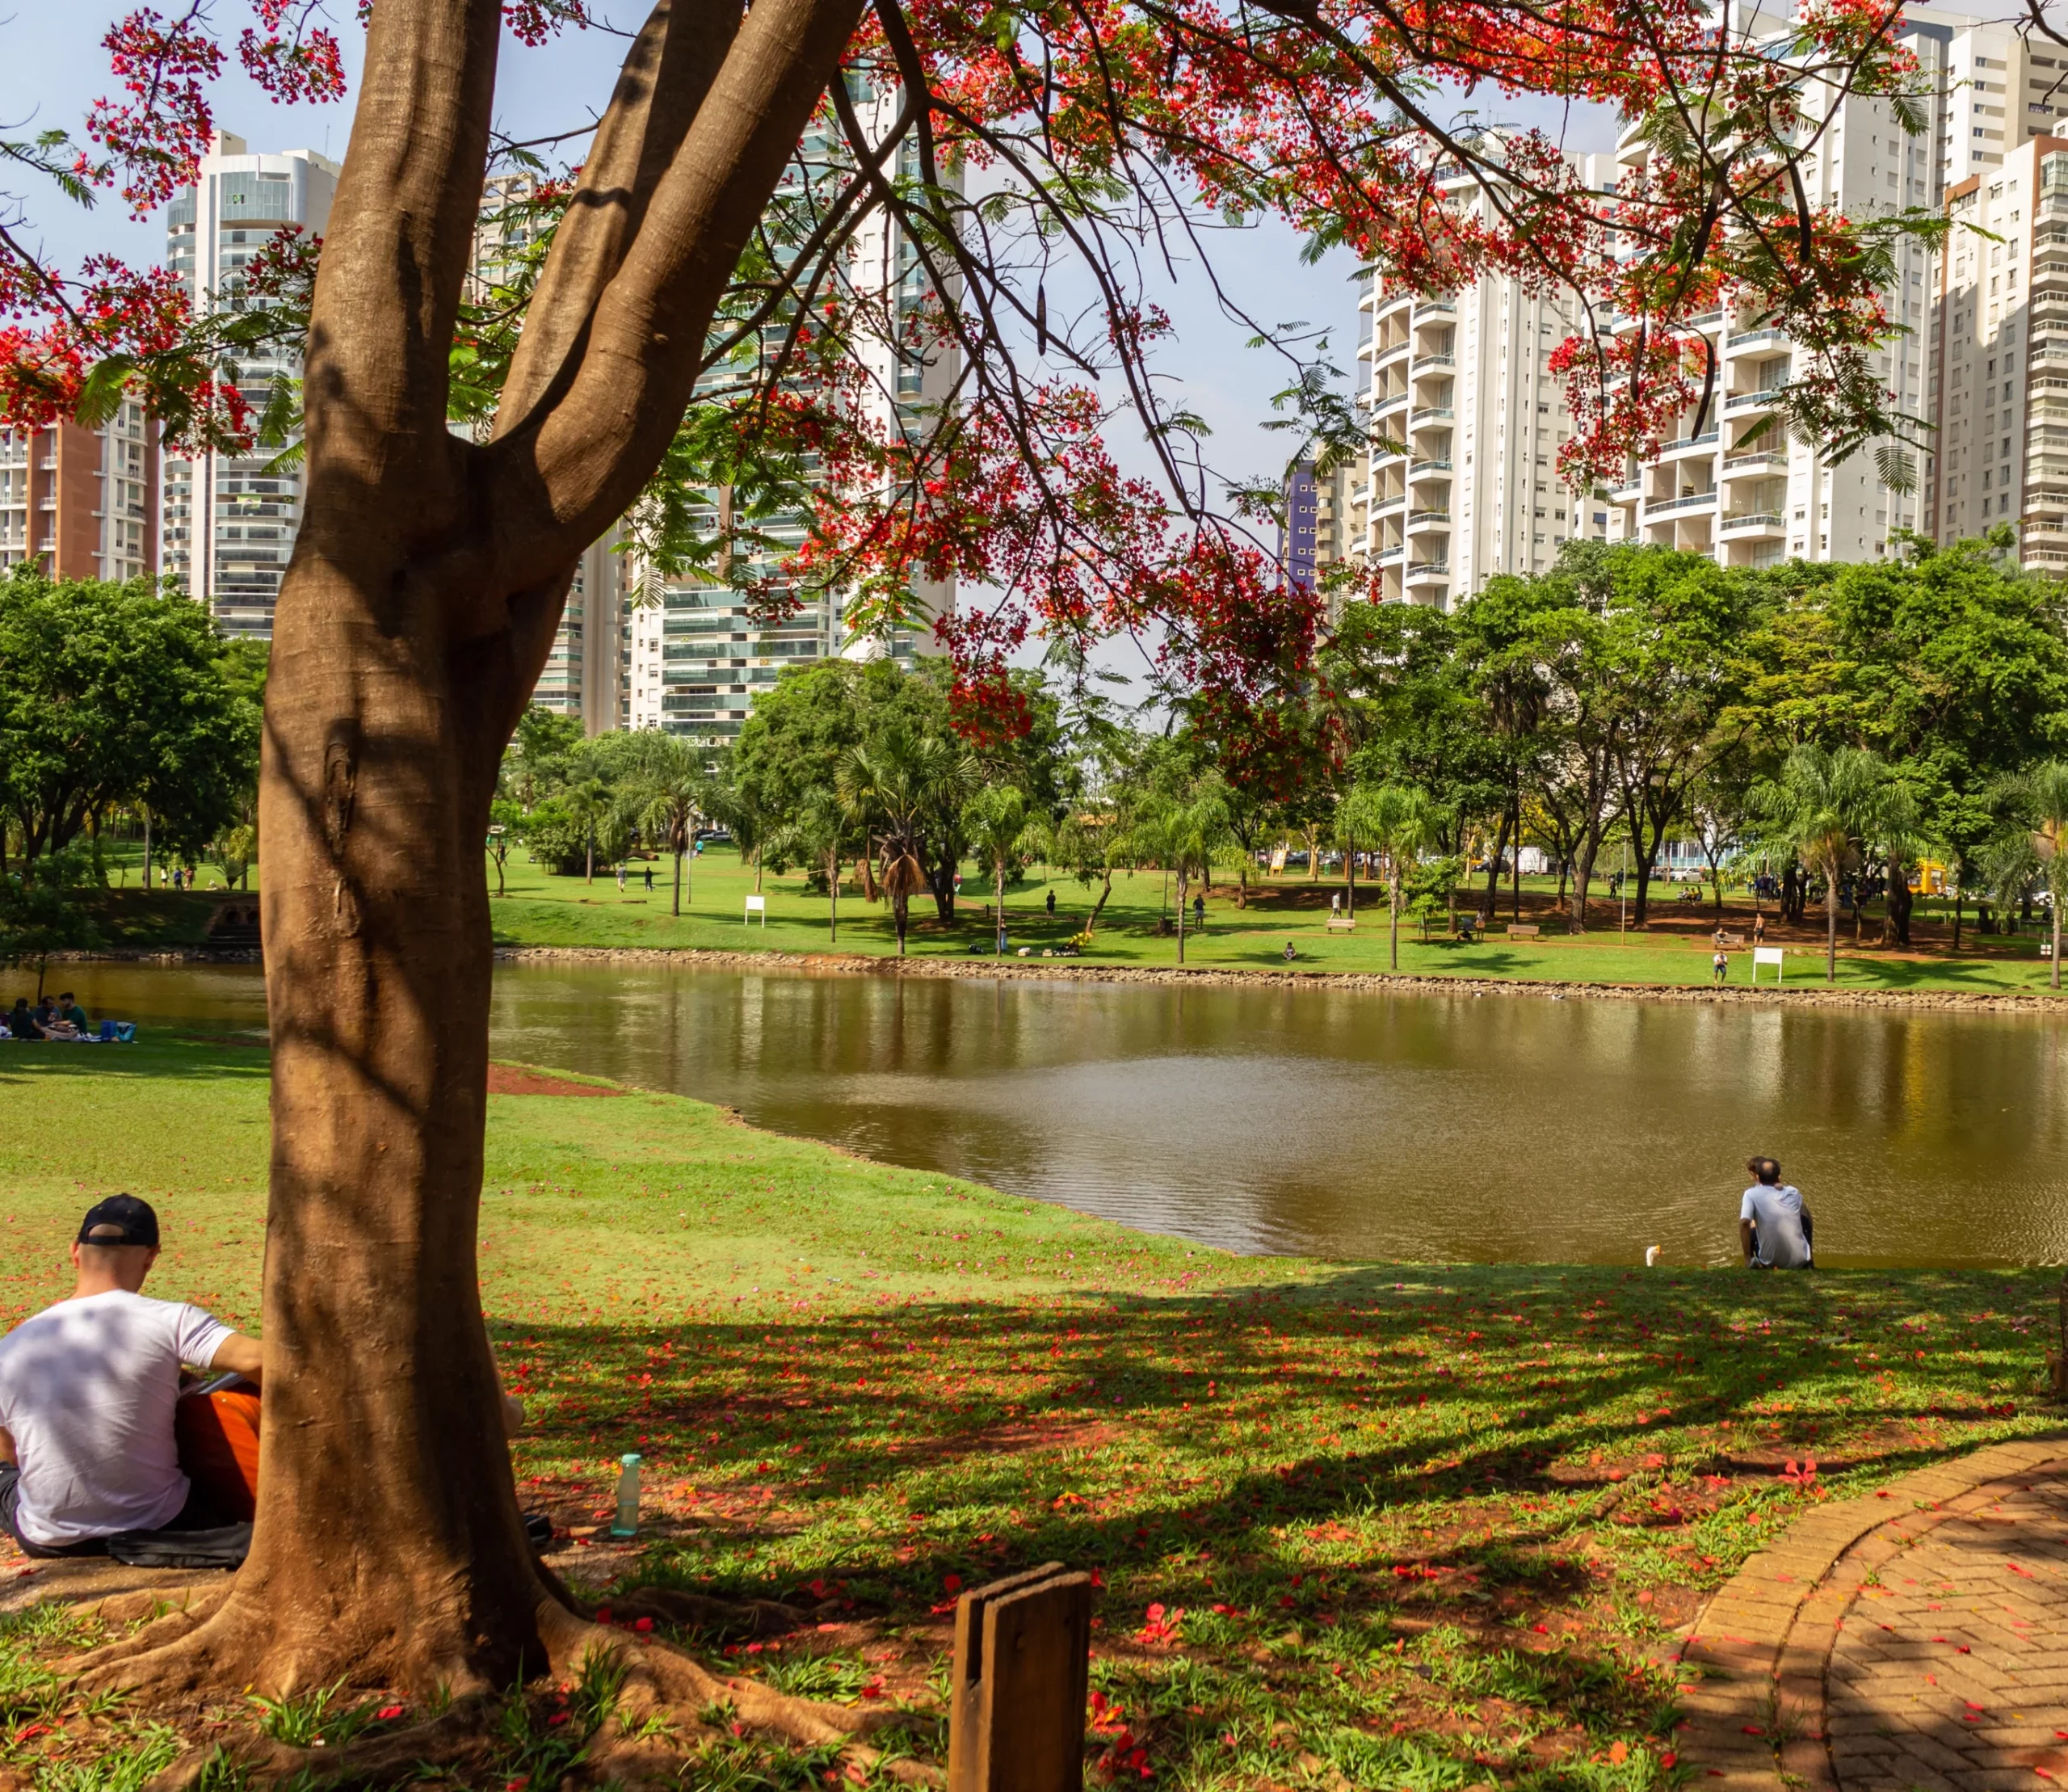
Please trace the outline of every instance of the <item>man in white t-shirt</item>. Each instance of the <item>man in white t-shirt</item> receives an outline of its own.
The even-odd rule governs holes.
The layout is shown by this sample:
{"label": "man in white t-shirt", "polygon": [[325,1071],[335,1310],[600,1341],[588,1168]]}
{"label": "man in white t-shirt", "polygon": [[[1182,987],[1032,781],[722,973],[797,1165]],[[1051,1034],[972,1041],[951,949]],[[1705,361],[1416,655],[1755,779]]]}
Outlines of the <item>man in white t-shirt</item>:
{"label": "man in white t-shirt", "polygon": [[1754,1180],[1742,1198],[1738,1232],[1746,1267],[1756,1268],[1808,1268],[1813,1265],[1813,1220],[1797,1188],[1781,1182],[1780,1163],[1772,1157],[1755,1157],[1746,1167]]}
{"label": "man in white t-shirt", "polygon": [[174,1431],[182,1367],[237,1373],[255,1384],[260,1378],[261,1345],[191,1305],[145,1298],[139,1291],[159,1254],[158,1216],[145,1201],[120,1194],[98,1202],[86,1215],[70,1254],[78,1277],[74,1294],[24,1322],[0,1340],[0,1523],[32,1556],[103,1553],[107,1538],[128,1531],[203,1528],[221,1521],[200,1501],[179,1463]]}

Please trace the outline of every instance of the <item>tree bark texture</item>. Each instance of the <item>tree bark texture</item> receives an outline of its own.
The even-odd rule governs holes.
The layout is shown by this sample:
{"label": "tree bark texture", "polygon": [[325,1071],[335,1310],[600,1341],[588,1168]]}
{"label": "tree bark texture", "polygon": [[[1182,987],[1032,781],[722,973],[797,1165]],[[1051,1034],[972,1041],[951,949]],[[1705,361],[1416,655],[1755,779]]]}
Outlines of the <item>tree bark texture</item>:
{"label": "tree bark texture", "polygon": [[485,1100],[491,930],[479,855],[501,754],[544,661],[578,557],[637,493],[678,424],[722,287],[857,19],[856,0],[758,0],[752,11],[662,3],[636,41],[531,312],[494,442],[464,442],[446,429],[447,358],[484,178],[500,19],[498,0],[382,0],[372,14],[362,93],[317,278],[306,364],[307,504],[279,608],[267,688],[260,792],[267,984],[273,1041],[271,1190],[263,1285],[263,1471],[251,1556],[213,1617],[124,1670],[141,1685],[246,1684],[273,1694],[350,1679],[426,1692],[495,1690],[544,1665],[565,1613],[535,1570],[522,1533],[478,1295],[476,1254]]}

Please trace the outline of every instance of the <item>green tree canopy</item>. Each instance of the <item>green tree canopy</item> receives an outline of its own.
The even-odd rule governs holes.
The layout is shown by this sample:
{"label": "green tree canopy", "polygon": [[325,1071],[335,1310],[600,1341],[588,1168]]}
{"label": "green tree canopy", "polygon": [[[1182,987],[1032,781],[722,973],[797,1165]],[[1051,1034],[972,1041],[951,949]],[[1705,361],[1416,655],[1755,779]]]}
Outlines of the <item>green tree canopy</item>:
{"label": "green tree canopy", "polygon": [[125,583],[47,578],[24,562],[0,583],[0,803],[28,861],[65,848],[98,814],[120,803],[147,803],[158,832],[173,848],[197,856],[210,839],[235,820],[256,776],[260,718],[253,688],[263,675],[227,648],[204,607],[138,580]]}

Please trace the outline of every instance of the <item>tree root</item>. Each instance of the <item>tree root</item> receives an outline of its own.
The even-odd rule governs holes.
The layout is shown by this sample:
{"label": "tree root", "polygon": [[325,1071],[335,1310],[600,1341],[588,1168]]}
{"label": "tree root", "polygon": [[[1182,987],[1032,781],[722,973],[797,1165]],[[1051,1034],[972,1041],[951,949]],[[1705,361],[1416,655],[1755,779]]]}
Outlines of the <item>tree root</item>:
{"label": "tree root", "polygon": [[[715,1707],[730,1708],[736,1726],[767,1731],[801,1747],[839,1745],[842,1759],[866,1770],[881,1765],[888,1777],[918,1786],[942,1783],[939,1770],[901,1758],[885,1763],[881,1752],[860,1739],[913,1725],[912,1714],[830,1706],[785,1694],[757,1681],[715,1676],[667,1645],[592,1624],[562,1609],[540,1612],[540,1629],[553,1672],[564,1678],[574,1676],[598,1656],[614,1655],[624,1671],[615,1710],[592,1739],[577,1777],[596,1784],[614,1781],[633,1787],[672,1779],[680,1769],[680,1749],[663,1745],[656,1735],[690,1719],[689,1728],[709,1733],[700,1715]],[[613,1617],[625,1608],[614,1602]]]}
{"label": "tree root", "polygon": [[[607,1672],[613,1681],[612,1706],[569,1777],[575,1783],[654,1788],[678,1782],[683,1753],[702,1739],[757,1732],[797,1748],[834,1749],[857,1778],[874,1775],[921,1786],[942,1783],[939,1769],[898,1755],[889,1759],[864,1739],[930,1723],[914,1712],[828,1705],[789,1695],[751,1678],[714,1673],[661,1638],[591,1622],[574,1609],[564,1588],[542,1580],[535,1609],[536,1630],[552,1676],[565,1684]],[[147,1702],[174,1703],[256,1684],[312,1689],[351,1674],[351,1663],[334,1658],[334,1638],[310,1636],[304,1651],[238,1621],[226,1588],[212,1588],[118,1638],[61,1664],[80,1691],[128,1690]],[[363,1737],[337,1748],[299,1748],[257,1736],[231,1746],[230,1752],[259,1785],[305,1775],[322,1784],[396,1785],[427,1763],[468,1773],[496,1753],[489,1687],[459,1685],[456,1701],[434,1720]],[[610,1602],[613,1621],[649,1617],[668,1624],[737,1626],[742,1620],[763,1632],[796,1629],[809,1614],[769,1601],[739,1607],[677,1589],[657,1587]],[[176,1792],[193,1784],[218,1752],[214,1746],[187,1752],[155,1781],[150,1792]],[[116,1624],[148,1616],[158,1601],[110,1601],[101,1615]],[[380,1672],[378,1663],[360,1662],[359,1672]]]}
{"label": "tree root", "polygon": [[607,1609],[615,1622],[648,1617],[662,1623],[726,1634],[764,1636],[784,1634],[810,1622],[812,1615],[787,1605],[761,1599],[736,1603],[666,1586],[639,1588],[607,1601],[570,1604],[593,1604],[599,1611]]}
{"label": "tree root", "polygon": [[[57,1671],[90,1688],[109,1684],[109,1672],[131,1660],[177,1643],[202,1626],[229,1598],[231,1589],[225,1585],[191,1596],[150,1620],[131,1636],[102,1644],[88,1653],[59,1662]],[[155,1592],[137,1592],[109,1598],[82,1610],[98,1616],[104,1624],[122,1624],[148,1617],[166,1601]]]}
{"label": "tree root", "polygon": [[227,1753],[258,1783],[265,1785],[299,1776],[316,1785],[349,1782],[353,1786],[388,1786],[411,1781],[427,1766],[464,1771],[488,1765],[494,1754],[493,1739],[480,1700],[460,1701],[436,1718],[332,1749],[296,1748],[265,1738],[250,1739],[233,1750],[212,1746],[190,1749],[145,1786],[144,1792],[187,1792],[221,1754]]}

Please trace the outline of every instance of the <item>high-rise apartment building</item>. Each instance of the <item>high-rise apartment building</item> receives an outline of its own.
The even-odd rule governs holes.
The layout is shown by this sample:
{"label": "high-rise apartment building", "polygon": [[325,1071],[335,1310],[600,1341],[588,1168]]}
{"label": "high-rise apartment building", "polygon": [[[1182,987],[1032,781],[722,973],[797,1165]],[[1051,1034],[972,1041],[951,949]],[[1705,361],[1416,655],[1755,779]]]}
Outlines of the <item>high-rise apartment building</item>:
{"label": "high-rise apartment building", "polygon": [[1955,227],[1940,259],[1931,356],[1936,448],[1927,489],[1926,532],[1945,543],[2010,522],[2019,524],[2020,558],[2029,568],[2068,571],[2068,136],[2029,135],[1994,164],[1952,185],[1947,202]]}
{"label": "high-rise apartment building", "polygon": [[[1871,444],[1839,462],[1788,431],[1777,406],[1783,389],[1801,374],[1790,339],[1756,316],[1721,309],[1692,322],[1717,370],[1706,398],[1692,402],[1650,462],[1631,465],[1610,498],[1618,513],[1617,537],[1709,554],[1725,565],[1762,566],[1794,558],[1852,561],[1886,553],[1891,532],[1923,523],[1922,461],[1908,485],[1885,482]],[[1799,166],[1810,204],[1858,219],[1933,204],[1941,187],[1931,139],[1906,134],[1886,99],[1822,95],[1813,86],[1804,95],[1816,118],[1812,141]],[[1930,254],[1922,244],[1906,239],[1896,248],[1894,279],[1884,301],[1899,334],[1870,360],[1895,411],[1923,419],[1928,407],[1924,361],[1930,323]],[[1635,131],[1626,133],[1616,158],[1623,170],[1642,170],[1651,151]],[[1934,76],[1944,42],[1913,27],[1911,47]]]}
{"label": "high-rise apartment building", "polygon": [[[774,684],[785,667],[831,657],[889,657],[906,663],[923,649],[931,620],[953,613],[953,581],[916,582],[913,591],[914,620],[881,637],[859,633],[850,626],[839,591],[815,595],[792,617],[767,623],[751,616],[747,595],[728,582],[712,578],[665,579],[628,558],[622,685],[624,726],[658,729],[700,740],[722,742],[736,736],[756,696]],[[906,427],[923,433],[953,389],[957,364],[952,345],[915,345],[921,332],[907,326],[926,304],[930,289],[916,250],[893,219],[879,211],[854,232],[843,274],[854,291],[873,300],[889,320],[885,339],[865,341],[860,348],[874,419],[887,432]],[[802,545],[806,521],[800,515],[765,528],[771,563]],[[699,383],[700,402],[721,401],[741,388],[742,375],[721,365]],[[866,125],[885,129],[895,116],[897,95],[855,95]],[[806,138],[799,162],[826,167],[839,157],[834,144],[813,134]],[[704,491],[696,521],[705,529],[716,529],[729,493]],[[765,332],[765,347],[772,353],[787,326],[779,322]],[[916,173],[915,151],[907,145],[906,173]]]}
{"label": "high-rise apartment building", "polygon": [[43,430],[0,430],[0,568],[30,562],[51,578],[122,580],[154,574],[158,566],[159,456],[156,431],[137,402],[124,398],[107,424],[95,430],[65,420]]}
{"label": "high-rise apartment building", "polygon": [[1309,589],[1324,583],[1328,569],[1339,562],[1360,556],[1365,546],[1362,507],[1364,488],[1369,478],[1368,456],[1360,456],[1337,462],[1328,472],[1318,471],[1315,459],[1298,461],[1288,472],[1282,492],[1283,517],[1279,531],[1277,561],[1285,578]]}
{"label": "high-rise apartment building", "polygon": [[[1368,290],[1373,433],[1407,451],[1373,453],[1368,535],[1385,596],[1446,604],[1479,588],[1495,570],[1529,571],[1573,536],[1639,541],[1707,553],[1729,565],[1874,557],[1902,528],[1951,537],[2026,515],[2028,562],[2068,564],[2068,157],[2060,162],[2059,238],[2039,228],[2046,158],[2068,146],[2049,134],[2055,118],[2068,119],[2068,56],[2028,45],[2013,27],[1926,6],[1906,11],[1901,41],[1918,58],[1927,129],[1908,134],[1886,99],[1804,90],[1816,120],[1801,173],[1812,204],[1859,218],[1952,202],[1957,222],[1973,222],[2002,241],[1957,231],[1943,259],[1908,241],[1900,245],[1885,305],[1898,334],[1870,362],[1896,410],[1929,426],[1910,482],[1883,481],[1873,445],[1834,464],[1817,444],[1792,440],[1775,406],[1780,391],[1801,374],[1791,340],[1755,316],[1718,312],[1693,322],[1716,360],[1713,390],[1684,411],[1658,452],[1592,497],[1557,486],[1554,457],[1571,426],[1542,353],[1573,327],[1566,306],[1490,278],[1445,301]],[[1613,156],[1581,158],[1587,179],[1602,187],[1645,165],[1648,146],[1630,131]],[[2058,295],[2061,335],[2048,338],[2045,294]]]}
{"label": "high-rise apartment building", "polygon": [[[256,445],[246,455],[167,456],[165,465],[162,559],[165,570],[211,612],[228,633],[270,639],[273,612],[298,526],[303,485],[300,469],[275,465],[279,450]],[[174,196],[167,221],[168,263],[197,309],[248,303],[242,292],[242,269],[282,229],[321,234],[341,171],[336,163],[310,149],[254,155],[238,137],[220,133],[200,165],[197,183]],[[276,376],[299,377],[301,358],[298,347],[254,358],[238,366],[238,386],[255,411],[265,405]]]}
{"label": "high-rise apartment building", "polygon": [[[1372,450],[1364,505],[1366,557],[1377,566],[1380,599],[1447,607],[1480,589],[1494,574],[1545,571],[1568,539],[1605,536],[1611,520],[1608,508],[1564,483],[1557,469],[1557,451],[1573,433],[1561,380],[1549,372],[1550,355],[1577,326],[1574,301],[1499,276],[1486,277],[1449,297],[1431,298],[1387,288],[1376,279],[1360,300],[1371,322],[1358,353],[1368,364]],[[1461,212],[1473,214],[1487,204],[1474,180],[1459,170],[1442,184]],[[1604,158],[1588,158],[1584,172],[1594,175]]]}

